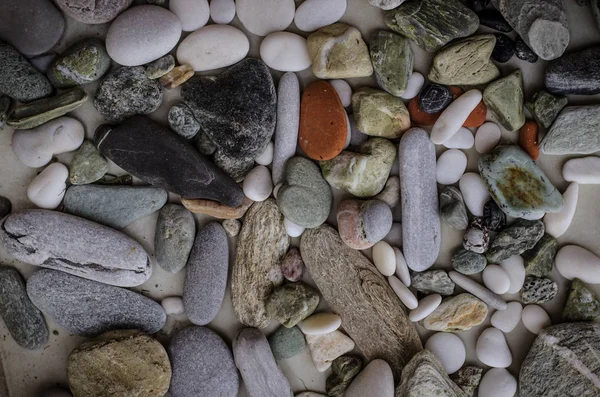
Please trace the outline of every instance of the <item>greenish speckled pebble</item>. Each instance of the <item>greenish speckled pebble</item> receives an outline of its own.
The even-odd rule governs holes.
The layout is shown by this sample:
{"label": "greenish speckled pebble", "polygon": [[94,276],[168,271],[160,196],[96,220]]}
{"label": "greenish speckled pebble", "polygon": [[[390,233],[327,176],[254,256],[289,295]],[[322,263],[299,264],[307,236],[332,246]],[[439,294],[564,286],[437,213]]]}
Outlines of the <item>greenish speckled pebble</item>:
{"label": "greenish speckled pebble", "polygon": [[104,158],[90,141],[84,141],[80,148],[76,151],[69,168],[69,180],[72,185],[79,185],[93,183],[100,179],[107,173],[109,168],[108,161]]}
{"label": "greenish speckled pebble", "polygon": [[402,100],[386,92],[367,87],[363,87],[354,92],[352,96],[352,106],[357,127],[361,132],[367,135],[388,138],[399,138],[403,133],[409,129],[411,125],[409,113],[405,105]]}
{"label": "greenish speckled pebble", "polygon": [[486,256],[470,251],[468,251],[461,247],[455,251],[452,257],[452,265],[454,269],[460,273],[467,275],[477,274],[483,271],[487,264]]}
{"label": "greenish speckled pebble", "polygon": [[563,311],[563,319],[568,322],[583,321],[593,321],[600,317],[600,301],[596,295],[579,279],[573,279]]}
{"label": "greenish speckled pebble", "polygon": [[405,91],[407,87],[409,79],[413,71],[413,56],[408,39],[400,35],[388,31],[380,30],[376,32],[370,43],[370,53],[378,85],[384,90],[395,96],[401,96]]}
{"label": "greenish speckled pebble", "polygon": [[146,76],[150,79],[157,79],[165,75],[175,68],[175,60],[173,56],[169,54],[151,63],[146,66]]}
{"label": "greenish speckled pebble", "polygon": [[359,373],[363,367],[363,363],[360,358],[351,356],[341,356],[332,361],[332,373],[326,380],[326,392],[328,396],[337,396],[345,392],[345,391],[352,381]]}
{"label": "greenish speckled pebble", "polygon": [[47,74],[53,85],[58,88],[67,88],[85,84],[98,80],[107,72],[111,64],[111,59],[107,53],[103,42],[98,39],[86,39],[75,44],[70,47],[63,53],[59,55],[49,67]]}
{"label": "greenish speckled pebble", "polygon": [[282,325],[269,339],[269,343],[275,359],[279,360],[291,358],[301,353],[305,349],[306,345],[305,337],[298,327],[287,328]]}
{"label": "greenish speckled pebble", "polygon": [[536,92],[530,100],[526,102],[526,106],[537,122],[545,128],[549,128],[552,124],[562,109],[567,105],[568,101],[567,97],[561,96],[555,96],[544,90]]}
{"label": "greenish speckled pebble", "polygon": [[267,310],[273,319],[278,321],[287,328],[293,327],[312,314],[319,304],[319,293],[313,288],[300,282],[280,286],[276,288],[272,295],[268,298],[266,306]]}
{"label": "greenish speckled pebble", "polygon": [[527,274],[539,277],[543,277],[549,275],[552,271],[554,261],[558,248],[558,243],[555,238],[548,234],[545,234],[538,242],[535,247],[530,250],[524,252],[522,255]]}
{"label": "greenish speckled pebble", "polygon": [[524,125],[525,119],[523,107],[524,105],[524,91],[521,71],[518,69],[506,77],[497,80],[487,86],[483,93],[483,97],[484,103],[504,128],[510,131],[516,131]]}

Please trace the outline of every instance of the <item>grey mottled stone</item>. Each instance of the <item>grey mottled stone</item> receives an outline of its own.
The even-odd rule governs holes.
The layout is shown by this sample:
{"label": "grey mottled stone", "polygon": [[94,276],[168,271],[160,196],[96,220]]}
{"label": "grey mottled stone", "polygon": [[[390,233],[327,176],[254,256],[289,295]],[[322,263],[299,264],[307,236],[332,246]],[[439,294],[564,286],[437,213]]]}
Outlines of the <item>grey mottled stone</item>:
{"label": "grey mottled stone", "polygon": [[[189,108],[185,103],[180,103],[171,107],[168,114],[168,121],[170,128],[185,139],[193,139],[200,130],[200,125]],[[209,155],[213,153],[204,153],[201,151],[202,154]]]}
{"label": "grey mottled stone", "polygon": [[236,219],[227,219],[222,222],[222,225],[228,237],[235,237],[238,235],[242,225],[240,221]]}
{"label": "grey mottled stone", "polygon": [[451,186],[444,188],[440,196],[440,210],[441,218],[453,228],[457,230],[465,230],[468,226],[468,217],[465,204],[460,190]]}
{"label": "grey mottled stone", "polygon": [[108,22],[112,20],[120,13],[130,6],[133,0],[95,0],[91,4],[89,0],[56,0],[57,5],[68,15],[75,20],[88,24],[100,24]]}
{"label": "grey mottled stone", "polygon": [[528,304],[540,304],[549,302],[558,294],[558,287],[556,283],[549,278],[541,277],[527,276],[520,294],[523,303]]}
{"label": "grey mottled stone", "polygon": [[31,65],[15,48],[10,45],[0,41],[0,92],[14,99],[24,102],[30,102],[37,99],[50,96],[54,90],[49,80]]}
{"label": "grey mottled stone", "polygon": [[171,71],[175,66],[175,60],[172,55],[168,54],[147,65],[146,68],[146,76],[150,79],[157,79],[163,76]]}
{"label": "grey mottled stone", "polygon": [[286,327],[290,328],[296,325],[309,316],[315,311],[319,303],[319,295],[318,291],[307,285],[300,282],[285,284],[276,288],[271,296],[267,299],[267,309],[271,317],[279,322]]}
{"label": "grey mottled stone", "polygon": [[526,102],[526,106],[532,114],[537,122],[545,128],[550,128],[552,124],[560,112],[568,103],[568,98],[561,96],[555,96],[544,90],[536,92],[533,96],[532,99]]}
{"label": "grey mottled stone", "polygon": [[514,255],[519,255],[528,250],[533,248],[542,237],[545,229],[542,221],[538,220],[527,220],[521,219],[506,227],[506,228],[496,235],[491,244],[486,256],[490,263],[498,263]]}
{"label": "grey mottled stone", "polygon": [[475,366],[464,366],[458,371],[450,376],[453,381],[463,390],[468,397],[474,396],[475,391],[479,385],[482,377],[483,369]]}
{"label": "grey mottled stone", "polygon": [[384,90],[395,96],[401,96],[406,90],[409,79],[413,71],[413,56],[408,39],[403,36],[388,31],[380,30],[375,33],[370,43],[370,54],[378,85]]}
{"label": "grey mottled stone", "polygon": [[546,70],[545,81],[546,88],[553,94],[568,95],[590,95],[600,93],[600,46],[596,46],[577,51],[572,52],[550,62]]}
{"label": "grey mottled stone", "polygon": [[69,167],[69,182],[74,185],[82,185],[92,183],[97,181],[103,177],[108,172],[109,168],[108,161],[102,156],[91,142],[86,140],[75,153],[72,161]]}
{"label": "grey mottled stone", "polygon": [[524,252],[522,255],[527,274],[528,274],[538,277],[542,277],[546,276],[552,272],[554,261],[558,248],[558,243],[555,238],[548,234],[545,234],[532,249]]}
{"label": "grey mottled stone", "polygon": [[600,300],[580,279],[574,279],[571,284],[565,305],[562,314],[564,320],[569,322],[582,321],[593,321],[600,317]]}
{"label": "grey mottled stone", "polygon": [[300,117],[300,86],[298,78],[295,73],[289,72],[283,75],[279,81],[277,92],[277,118],[274,143],[274,151],[272,167],[272,177],[274,186],[281,183],[283,178],[286,162],[294,156],[296,152],[298,137]]}
{"label": "grey mottled stone", "polygon": [[207,134],[203,133],[201,130],[196,134],[195,139],[196,147],[200,153],[206,156],[213,155],[217,149],[216,145]]}
{"label": "grey mottled stone", "polygon": [[586,106],[569,106],[564,108],[558,116],[549,131],[540,144],[540,148],[543,153],[551,155],[576,154],[590,154],[600,150],[600,105],[588,105]]}
{"label": "grey mottled stone", "polygon": [[452,295],[454,292],[455,284],[449,277],[445,270],[433,270],[420,273],[416,272],[411,275],[411,287],[415,288],[418,291],[427,294],[437,293],[443,295]]}
{"label": "grey mottled stone", "polygon": [[463,246],[466,250],[481,254],[485,253],[488,249],[490,240],[489,230],[483,225],[483,218],[474,218],[470,224],[464,235],[463,240]]}
{"label": "grey mottled stone", "polygon": [[458,248],[454,253],[452,257],[452,265],[455,270],[463,274],[469,275],[476,274],[482,272],[485,268],[487,264],[487,260],[485,256],[481,254],[466,250],[463,248]]}
{"label": "grey mottled stone", "polygon": [[56,58],[47,71],[47,75],[54,86],[62,89],[90,83],[99,79],[107,72],[111,65],[111,59],[106,51],[103,40],[95,39],[86,39],[76,43],[68,48]]}
{"label": "grey mottled stone", "polygon": [[287,328],[281,325],[269,338],[269,343],[273,354],[276,360],[288,359],[301,353],[306,347],[306,343],[304,335],[298,327]]}
{"label": "grey mottled stone", "polygon": [[186,264],[194,243],[196,227],[194,218],[191,212],[186,209],[182,206],[173,204],[166,204],[159,212],[157,220],[155,236],[155,255],[157,262],[161,268],[169,273],[176,273],[182,270]]}

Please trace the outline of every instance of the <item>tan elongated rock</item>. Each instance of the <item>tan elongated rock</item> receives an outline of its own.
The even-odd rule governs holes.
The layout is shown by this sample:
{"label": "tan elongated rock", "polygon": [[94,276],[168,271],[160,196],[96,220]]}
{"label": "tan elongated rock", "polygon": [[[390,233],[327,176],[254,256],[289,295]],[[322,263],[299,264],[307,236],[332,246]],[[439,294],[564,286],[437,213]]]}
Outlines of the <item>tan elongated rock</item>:
{"label": "tan elongated rock", "polygon": [[482,323],[485,319],[488,313],[488,308],[486,304],[471,294],[464,293],[457,296],[446,299],[436,310],[423,320],[423,325],[426,329],[447,332],[451,332],[467,330]]}
{"label": "tan elongated rock", "polygon": [[368,360],[380,358],[389,363],[397,379],[403,367],[413,355],[423,348],[415,328],[404,311],[403,306],[385,278],[380,274],[374,265],[359,252],[348,247],[341,239],[336,230],[326,224],[318,228],[307,230],[303,235],[300,248],[303,259],[312,277],[330,308],[342,318],[342,326]]}
{"label": "tan elongated rock", "polygon": [[239,219],[243,217],[254,201],[244,196],[244,198],[241,205],[237,207],[232,207],[212,200],[198,199],[191,199],[181,198],[182,205],[191,212],[205,214],[220,219]]}
{"label": "tan elongated rock", "polygon": [[279,265],[288,249],[290,241],[283,223],[284,219],[274,199],[268,199],[262,202],[257,202],[248,210],[238,239],[236,257],[233,270],[231,292],[234,311],[241,323],[247,326],[261,328],[267,327],[271,319],[266,308],[266,302],[276,287],[283,283],[284,278]]}
{"label": "tan elongated rock", "polygon": [[356,344],[348,337],[338,330],[336,330],[330,333],[319,335],[306,335],[306,341],[311,353],[314,365],[319,372],[323,372],[330,368],[335,359],[353,350]]}

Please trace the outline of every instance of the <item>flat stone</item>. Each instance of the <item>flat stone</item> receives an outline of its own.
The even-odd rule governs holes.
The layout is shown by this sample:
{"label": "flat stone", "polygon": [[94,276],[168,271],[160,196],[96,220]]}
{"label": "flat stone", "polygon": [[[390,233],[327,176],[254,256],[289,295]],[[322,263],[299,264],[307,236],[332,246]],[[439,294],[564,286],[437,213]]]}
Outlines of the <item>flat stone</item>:
{"label": "flat stone", "polygon": [[53,88],[49,80],[31,65],[15,48],[8,44],[0,41],[0,92],[16,100],[23,102],[30,102],[42,98],[50,96],[53,92]]}
{"label": "flat stone", "polygon": [[305,335],[314,365],[318,372],[324,372],[331,367],[334,360],[343,355],[351,351],[355,348],[355,343],[348,336],[337,330],[333,330],[335,331],[316,335]]}
{"label": "flat stone", "polygon": [[509,131],[515,131],[522,127],[525,122],[525,117],[523,111],[523,84],[521,71],[518,69],[509,75],[495,81],[487,86],[483,93],[483,100],[486,105],[503,127]]}
{"label": "flat stone", "polygon": [[512,32],[513,28],[508,23],[497,9],[493,8],[486,8],[476,13],[478,17],[481,25],[488,27],[501,32],[508,33]]}
{"label": "flat stone", "polygon": [[526,102],[526,107],[532,114],[537,122],[545,128],[550,128],[560,112],[568,103],[568,98],[561,96],[555,96],[544,90],[536,92],[530,100]]}
{"label": "flat stone", "polygon": [[62,89],[90,83],[99,79],[107,72],[111,64],[111,60],[107,53],[102,41],[98,39],[87,39],[76,43],[68,48],[53,61],[48,70],[47,74],[50,80],[55,87]]}
{"label": "flat stone", "polygon": [[490,248],[486,254],[487,259],[492,263],[498,263],[514,255],[519,255],[528,250],[533,248],[544,235],[544,227],[543,222],[536,220],[528,220],[520,219],[506,228],[496,235],[491,244]]}
{"label": "flat stone", "polygon": [[540,304],[549,302],[555,297],[558,292],[558,287],[556,283],[549,278],[541,277],[527,276],[521,292],[521,298],[523,303],[528,304],[534,303],[535,304]]}
{"label": "flat stone", "polygon": [[291,158],[295,156],[297,146],[300,121],[300,87],[298,78],[295,73],[288,72],[283,75],[279,82],[277,93],[277,120],[274,141],[275,141],[274,148],[272,168],[272,177],[274,186],[282,182],[286,163]]}
{"label": "flat stone", "polygon": [[340,236],[344,243],[350,247],[359,250],[370,248],[378,242],[385,238],[390,231],[393,223],[393,218],[391,210],[384,202],[377,200],[362,201],[349,199],[341,202],[338,206],[336,212],[336,216]]}
{"label": "flat stone", "polygon": [[527,274],[539,277],[544,277],[548,275],[552,272],[554,261],[558,248],[558,243],[555,238],[548,234],[545,234],[532,249],[524,252],[522,255]]}
{"label": "flat stone", "polygon": [[488,313],[488,308],[486,304],[469,293],[464,293],[445,300],[428,316],[422,321],[423,326],[429,330],[447,332],[453,332],[469,330],[473,327],[482,324]]}
{"label": "flat stone", "polygon": [[541,142],[540,147],[543,153],[551,155],[570,154],[590,154],[600,150],[600,131],[597,127],[600,120],[600,105],[588,105],[586,106],[568,106],[563,109],[558,116],[549,131]]}
{"label": "flat stone", "polygon": [[269,338],[269,342],[273,355],[276,360],[283,360],[291,358],[303,352],[306,347],[306,343],[304,335],[297,326],[289,328],[282,326],[275,331]]}
{"label": "flat stone", "polygon": [[474,218],[467,229],[464,235],[463,240],[463,246],[466,250],[481,254],[485,253],[488,249],[490,240],[489,230],[483,225],[483,218]]}
{"label": "flat stone", "polygon": [[561,95],[591,95],[600,93],[600,85],[598,81],[600,77],[600,62],[597,60],[600,55],[600,46],[594,46],[578,51],[571,52],[559,58],[549,62],[545,77],[545,86],[552,94]]}
{"label": "flat stone", "polygon": [[363,87],[354,92],[352,96],[352,106],[357,127],[363,133],[367,135],[388,138],[398,138],[406,131],[410,128],[410,117],[407,109],[401,99],[393,96],[385,92],[367,87]]}
{"label": "flat stone", "polygon": [[502,63],[506,63],[512,58],[515,53],[515,44],[513,40],[505,34],[495,33],[496,39],[496,44],[492,53],[491,58],[497,62]]}
{"label": "flat stone", "polygon": [[146,66],[146,76],[150,79],[157,79],[165,75],[174,69],[175,65],[175,58],[170,54],[162,57],[151,63]]}
{"label": "flat stone", "polygon": [[69,168],[69,182],[73,185],[82,185],[92,183],[98,181],[107,173],[109,168],[107,160],[99,153],[92,142],[88,141],[84,141],[80,147],[75,153]]}
{"label": "flat stone", "polygon": [[480,299],[489,306],[498,310],[505,310],[507,306],[506,302],[500,297],[472,279],[455,271],[450,271],[448,274],[451,279],[460,287]]}
{"label": "flat stone", "polygon": [[585,321],[593,321],[600,317],[600,301],[596,295],[579,279],[574,279],[570,287],[562,314],[563,319],[568,322]]}
{"label": "flat stone", "polygon": [[212,200],[190,199],[181,198],[182,205],[188,210],[193,213],[197,213],[209,215],[218,219],[238,219],[242,218],[250,207],[255,202],[244,196],[241,205],[234,207],[228,206]]}
{"label": "flat stone", "polygon": [[464,201],[461,192],[456,187],[445,187],[440,196],[440,212],[441,218],[453,228],[457,230],[466,230],[468,223],[468,218]]}
{"label": "flat stone", "polygon": [[409,40],[402,36],[388,31],[378,30],[370,41],[370,54],[378,85],[384,90],[393,95],[399,97],[403,95],[408,87],[408,83],[413,71],[413,54],[409,44]]}
{"label": "flat stone", "polygon": [[173,204],[166,204],[159,212],[157,220],[155,238],[155,255],[157,262],[162,269],[169,273],[176,273],[182,270],[186,264],[194,242],[195,231],[196,231],[194,218],[191,213],[181,206]]}
{"label": "flat stone", "polygon": [[475,366],[465,366],[458,371],[450,376],[452,381],[463,390],[467,397],[474,397],[475,391],[479,385],[482,377],[483,369],[479,367]]}
{"label": "flat stone", "polygon": [[[190,108],[184,103],[180,103],[172,106],[169,111],[168,116],[168,120],[170,128],[183,138],[188,139],[192,139],[199,133],[201,128],[199,123],[195,118]],[[209,155],[213,153],[203,153],[201,154]]]}
{"label": "flat stone", "polygon": [[347,0],[308,0],[299,5],[295,13],[294,22],[299,29],[306,32],[311,32],[334,23],[341,19],[347,8]]}
{"label": "flat stone", "polygon": [[538,61],[538,56],[525,42],[519,35],[515,41],[515,55],[520,59],[530,63],[534,63]]}
{"label": "flat stone", "polygon": [[488,230],[497,232],[502,230],[506,225],[506,215],[499,207],[494,200],[489,200],[484,204],[483,215],[483,224]]}
{"label": "flat stone", "polygon": [[443,270],[432,270],[424,272],[412,274],[410,286],[415,288],[418,291],[424,294],[431,294],[436,293],[442,295],[451,295],[454,293],[455,283],[449,278],[447,273]]}
{"label": "flat stone", "polygon": [[266,306],[267,310],[272,318],[276,320],[286,327],[290,328],[295,326],[313,313],[316,309],[319,303],[319,295],[317,291],[309,286],[300,282],[282,285],[276,288],[268,299]]}
{"label": "flat stone", "polygon": [[85,0],[57,0],[56,3],[67,15],[76,20],[88,24],[102,24],[111,21],[119,14],[129,7],[134,0],[116,0],[95,2],[92,6]]}
{"label": "flat stone", "polygon": [[[332,373],[326,380],[326,391],[328,396],[336,396],[344,393],[353,380],[361,371],[363,367],[363,363],[360,358],[351,356],[341,356],[332,361]],[[388,371],[391,375],[391,370]]]}
{"label": "flat stone", "polygon": [[223,227],[228,237],[235,237],[238,235],[242,225],[240,221],[236,219],[225,219],[221,224]]}
{"label": "flat stone", "polygon": [[394,383],[393,374],[388,363],[380,359],[375,359],[368,364],[362,372],[358,374],[346,391],[345,396],[348,397],[359,397],[369,395],[384,397],[392,397],[394,394]]}
{"label": "flat stone", "polygon": [[[297,34],[290,32],[276,32],[270,34],[261,42],[260,49],[260,57],[271,69],[286,72],[298,72],[307,69],[311,66],[312,62],[308,52],[307,42],[305,38]],[[227,51],[233,51],[228,48]]]}

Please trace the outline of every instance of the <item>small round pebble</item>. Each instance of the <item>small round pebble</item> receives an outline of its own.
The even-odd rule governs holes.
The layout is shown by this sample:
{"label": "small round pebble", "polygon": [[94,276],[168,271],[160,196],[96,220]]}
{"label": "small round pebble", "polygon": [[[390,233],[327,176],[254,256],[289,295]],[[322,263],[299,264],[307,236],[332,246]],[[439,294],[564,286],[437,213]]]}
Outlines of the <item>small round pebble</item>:
{"label": "small round pebble", "polygon": [[484,285],[490,290],[497,294],[503,294],[509,291],[510,285],[510,280],[508,274],[498,265],[493,264],[487,266],[483,271],[482,277]]}
{"label": "small round pebble", "polygon": [[418,301],[414,294],[395,276],[389,276],[388,279],[390,285],[398,297],[402,302],[409,310],[415,310],[418,306]]}
{"label": "small round pebble", "polygon": [[273,355],[276,360],[288,359],[301,353],[306,347],[306,342],[304,336],[298,327],[286,328],[285,326],[281,326],[268,338]]}
{"label": "small round pebble", "polygon": [[437,294],[431,294],[420,300],[417,308],[413,310],[409,313],[409,320],[413,322],[417,322],[423,319],[432,313],[441,303],[442,299],[441,295]]}
{"label": "small round pebble", "polygon": [[466,275],[470,275],[479,273],[483,271],[487,264],[487,260],[485,256],[481,254],[474,252],[466,250],[463,248],[458,248],[454,253],[451,260],[453,268],[458,272]]}
{"label": "small round pebble", "polygon": [[345,80],[341,80],[333,80],[329,81],[330,85],[334,88],[338,95],[342,103],[345,108],[351,106],[352,92],[352,88]]}
{"label": "small round pebble", "polygon": [[431,336],[427,341],[424,347],[435,355],[446,370],[448,374],[452,374],[461,368],[465,362],[466,356],[466,350],[464,344],[460,338],[453,333],[439,332]]}
{"label": "small round pebble", "polygon": [[493,51],[491,55],[491,58],[500,63],[506,63],[512,58],[515,53],[515,43],[511,38],[506,35],[500,33],[496,33],[496,43]]}
{"label": "small round pebble", "polygon": [[517,381],[505,368],[492,368],[485,373],[480,382],[478,390],[478,397],[513,397],[517,391]]}
{"label": "small round pebble", "polygon": [[297,248],[291,248],[286,254],[280,265],[281,270],[283,275],[287,280],[292,282],[296,282],[301,280],[305,269],[305,265],[302,259],[300,252]]}
{"label": "small round pebble", "polygon": [[178,17],[181,22],[182,30],[185,32],[192,32],[206,25],[208,22],[210,15],[210,10],[208,0],[169,0],[169,9]]}
{"label": "small round pebble", "polygon": [[269,142],[267,146],[261,155],[255,159],[255,162],[260,165],[267,166],[271,164],[273,160],[273,158],[274,146],[272,142]]}
{"label": "small round pebble", "polygon": [[501,131],[499,127],[495,123],[491,122],[487,122],[478,128],[475,137],[475,147],[477,152],[482,154],[490,152],[493,148],[497,145],[501,138]]}
{"label": "small round pebble", "polygon": [[165,311],[167,315],[176,315],[184,313],[184,307],[182,298],[177,296],[174,296],[165,298],[161,301],[161,305]]}
{"label": "small round pebble", "polygon": [[469,149],[474,146],[475,140],[473,133],[468,129],[462,126],[453,136],[446,140],[441,144],[448,149]]}
{"label": "small round pebble", "polygon": [[146,76],[150,79],[157,79],[163,76],[171,71],[175,66],[175,59],[171,54],[162,57],[146,66]]}
{"label": "small round pebble", "polygon": [[56,209],[62,201],[66,190],[66,183],[69,173],[67,167],[60,163],[52,163],[31,181],[27,189],[27,196],[31,202],[40,208],[47,209]]}
{"label": "small round pebble", "polygon": [[424,76],[418,72],[413,72],[410,77],[408,81],[406,91],[402,94],[401,98],[408,100],[414,98],[418,95],[422,88],[424,84],[425,80]]}
{"label": "small round pebble", "polygon": [[543,329],[548,327],[552,325],[551,319],[545,310],[541,307],[537,305],[528,305],[523,308],[521,318],[525,327],[532,333],[537,335]]}
{"label": "small round pebble", "polygon": [[396,268],[395,273],[398,278],[406,285],[404,286],[410,287],[411,283],[411,279],[410,272],[403,254],[399,248],[393,247],[396,257]]}
{"label": "small round pebble", "polygon": [[259,165],[250,171],[244,180],[243,185],[243,191],[246,197],[254,201],[260,202],[266,200],[271,195],[273,186],[269,169],[265,166]]}
{"label": "small round pebble", "polygon": [[507,303],[507,308],[504,310],[497,310],[491,317],[491,322],[492,326],[501,330],[502,332],[507,333],[511,332],[518,324],[521,320],[521,317],[523,308],[521,303],[516,301]]}
{"label": "small round pebble", "polygon": [[292,22],[295,14],[295,4],[294,0],[236,0],[236,10],[238,18],[248,31],[258,36],[266,36],[273,32],[286,30]]}
{"label": "small round pebble", "polygon": [[506,292],[513,294],[519,292],[523,286],[526,275],[523,259],[520,255],[515,255],[501,262],[500,265],[507,274],[510,280],[510,289]]}
{"label": "small round pebble", "polygon": [[240,221],[236,219],[227,219],[222,222],[222,225],[228,237],[235,237],[238,235],[242,225]]}
{"label": "small round pebble", "polygon": [[274,32],[264,38],[260,46],[260,57],[270,68],[278,71],[289,72],[298,72],[306,69],[310,67],[312,63],[308,50],[306,38],[290,32]]}
{"label": "small round pebble", "polygon": [[477,358],[484,364],[496,368],[507,368],[512,362],[512,356],[503,333],[499,330],[493,327],[490,327],[483,331],[476,343],[476,350]]}
{"label": "small round pebble", "polygon": [[441,154],[437,161],[436,170],[436,179],[439,184],[448,185],[458,182],[465,171],[467,166],[467,156],[462,151],[455,149],[451,149]]}
{"label": "small round pebble", "polygon": [[306,0],[298,7],[295,13],[294,21],[298,29],[307,32],[313,32],[321,28],[332,24],[341,19],[345,12],[347,7],[347,0]]}
{"label": "small round pebble", "polygon": [[235,17],[236,12],[234,0],[211,0],[210,5],[210,15],[213,21],[217,24],[229,24]]}
{"label": "small round pebble", "polygon": [[297,325],[305,335],[321,335],[330,333],[338,329],[341,325],[342,321],[340,316],[336,314],[332,313],[318,313],[312,315],[304,320]]}
{"label": "small round pebble", "polygon": [[284,218],[284,226],[289,237],[298,237],[302,235],[305,230],[305,228],[294,223],[287,218]]}
{"label": "small round pebble", "polygon": [[373,261],[375,265],[381,274],[385,276],[391,276],[395,273],[396,267],[396,255],[393,248],[385,241],[381,241],[373,246],[372,253]]}
{"label": "small round pebble", "polygon": [[429,114],[435,114],[444,110],[454,99],[452,92],[445,86],[439,84],[431,83],[423,87],[423,88],[419,94],[419,105],[422,110]]}
{"label": "small round pebble", "polygon": [[483,215],[483,209],[485,204],[490,198],[489,192],[483,180],[479,174],[471,172],[467,172],[460,178],[459,185],[460,190],[463,196],[464,201],[468,209],[472,215],[480,217]]}

